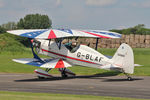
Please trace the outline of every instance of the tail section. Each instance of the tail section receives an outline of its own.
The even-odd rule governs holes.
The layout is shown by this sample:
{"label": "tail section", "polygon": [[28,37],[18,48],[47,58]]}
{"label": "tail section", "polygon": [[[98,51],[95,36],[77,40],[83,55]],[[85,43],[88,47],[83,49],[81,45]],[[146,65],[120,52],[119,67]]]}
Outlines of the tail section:
{"label": "tail section", "polygon": [[130,74],[134,73],[134,57],[132,48],[128,45],[124,43],[122,44],[120,45],[122,46],[120,46],[115,54],[112,59],[113,63],[113,65],[118,66],[120,69],[121,67],[121,70],[125,73],[129,73]]}

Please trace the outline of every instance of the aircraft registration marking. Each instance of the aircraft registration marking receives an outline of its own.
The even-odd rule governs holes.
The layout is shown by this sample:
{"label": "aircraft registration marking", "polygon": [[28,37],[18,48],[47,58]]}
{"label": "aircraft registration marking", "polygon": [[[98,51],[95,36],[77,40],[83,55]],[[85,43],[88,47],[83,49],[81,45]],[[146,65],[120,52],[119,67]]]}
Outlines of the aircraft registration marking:
{"label": "aircraft registration marking", "polygon": [[97,64],[99,63],[97,63],[85,60],[72,57],[61,54],[60,54],[50,51],[44,49],[40,49],[43,51],[57,55],[63,57],[75,60],[88,63]]}
{"label": "aircraft registration marking", "polygon": [[92,61],[100,62],[103,58],[104,57],[97,57],[99,56],[94,57],[93,55],[87,54],[83,54],[80,52],[78,52],[77,55],[78,58],[84,59]]}

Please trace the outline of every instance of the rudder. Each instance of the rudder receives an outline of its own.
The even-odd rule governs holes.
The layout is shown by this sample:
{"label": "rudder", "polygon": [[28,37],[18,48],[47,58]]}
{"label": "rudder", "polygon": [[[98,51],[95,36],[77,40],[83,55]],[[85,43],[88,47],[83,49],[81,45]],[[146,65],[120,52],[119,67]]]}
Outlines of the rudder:
{"label": "rudder", "polygon": [[119,68],[123,69],[122,70],[122,72],[132,74],[134,73],[134,57],[132,48],[127,44],[123,43],[124,44],[120,44],[122,45],[120,46],[115,54],[112,59],[114,65],[119,66]]}

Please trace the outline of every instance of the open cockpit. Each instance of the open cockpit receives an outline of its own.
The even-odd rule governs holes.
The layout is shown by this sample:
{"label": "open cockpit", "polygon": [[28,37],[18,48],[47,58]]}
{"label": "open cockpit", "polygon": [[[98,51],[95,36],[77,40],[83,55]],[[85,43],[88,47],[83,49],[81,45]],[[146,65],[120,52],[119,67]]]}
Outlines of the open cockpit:
{"label": "open cockpit", "polygon": [[72,53],[76,52],[79,48],[80,47],[80,43],[74,42],[67,42],[69,43],[65,43],[64,46]]}

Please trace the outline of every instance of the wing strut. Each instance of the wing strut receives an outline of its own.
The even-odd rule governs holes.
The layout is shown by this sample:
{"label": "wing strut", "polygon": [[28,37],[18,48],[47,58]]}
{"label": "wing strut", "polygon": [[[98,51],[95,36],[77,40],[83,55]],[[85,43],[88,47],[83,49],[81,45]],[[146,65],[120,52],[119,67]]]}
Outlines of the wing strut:
{"label": "wing strut", "polygon": [[50,44],[51,40],[50,38],[48,45],[48,46],[50,50]]}
{"label": "wing strut", "polygon": [[48,46],[50,46],[51,39],[50,41],[49,39],[49,43]]}
{"label": "wing strut", "polygon": [[95,50],[97,50],[98,44],[98,42],[99,38],[96,38],[96,45]]}
{"label": "wing strut", "polygon": [[32,43],[31,42],[31,38],[28,38],[29,40],[32,51],[34,58],[40,60],[38,61],[43,62],[45,61],[41,60],[41,58],[34,52]]}
{"label": "wing strut", "polygon": [[63,40],[63,38],[59,39],[55,39],[55,41],[59,49],[61,49],[61,43]]}
{"label": "wing strut", "polygon": [[76,37],[75,40],[77,41],[79,37]]}

